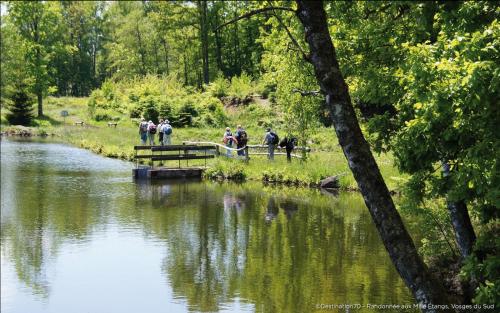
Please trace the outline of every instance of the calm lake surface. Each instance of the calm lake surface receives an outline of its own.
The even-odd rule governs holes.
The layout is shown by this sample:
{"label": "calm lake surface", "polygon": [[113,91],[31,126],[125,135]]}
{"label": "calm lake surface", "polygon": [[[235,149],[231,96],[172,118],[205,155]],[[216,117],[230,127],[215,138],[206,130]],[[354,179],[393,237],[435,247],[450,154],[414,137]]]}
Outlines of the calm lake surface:
{"label": "calm lake surface", "polygon": [[[101,157],[87,151],[56,143],[20,142],[2,139],[1,145],[1,313],[73,312],[300,312],[337,312],[346,310],[318,309],[321,304],[413,304],[414,300],[391,263],[359,193],[347,193],[337,196],[325,195],[316,190],[264,187],[260,184],[135,182],[131,179],[131,163]],[[375,312],[365,308],[351,312]]]}

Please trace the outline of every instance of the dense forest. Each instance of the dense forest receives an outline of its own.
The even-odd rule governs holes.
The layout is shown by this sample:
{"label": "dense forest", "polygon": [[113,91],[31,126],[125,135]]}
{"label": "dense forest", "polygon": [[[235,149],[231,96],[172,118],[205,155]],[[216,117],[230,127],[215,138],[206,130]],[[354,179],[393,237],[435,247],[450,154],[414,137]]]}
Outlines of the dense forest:
{"label": "dense forest", "polygon": [[[162,75],[174,74],[184,84],[201,88],[219,76],[230,77],[244,73],[257,77],[261,72],[261,60],[264,49],[260,40],[265,31],[265,18],[248,19],[224,28],[219,28],[223,22],[238,15],[248,7],[248,3],[232,1],[226,2],[156,2],[152,1],[132,2],[54,2],[45,3],[13,2],[8,5],[8,12],[2,20],[3,50],[3,87],[15,78],[34,79],[35,89],[59,95],[87,96],[94,89],[99,87],[108,78],[120,79],[149,74]],[[25,62],[27,57],[29,68],[19,70],[17,66]]]}
{"label": "dense forest", "polygon": [[[419,303],[493,303],[500,307],[499,200],[499,133],[496,128],[499,121],[499,3],[484,1],[426,1],[418,2],[198,1],[159,2],[153,1],[113,2],[100,1],[86,2],[47,1],[43,2],[9,2],[2,10],[1,80],[2,108],[11,100],[22,97],[17,91],[25,89],[37,99],[38,115],[42,115],[45,96],[87,96],[101,92],[108,103],[114,101],[113,88],[146,80],[153,86],[160,80],[174,82],[187,93],[211,92],[214,97],[224,96],[228,85],[243,80],[254,85],[259,93],[272,95],[274,102],[300,127],[310,128],[320,122],[328,126],[333,123],[337,137],[392,261]],[[429,235],[418,252],[399,215],[370,151],[393,153],[399,170],[410,175],[403,193],[400,208],[422,218],[421,228]],[[443,240],[431,240],[432,234]]]}

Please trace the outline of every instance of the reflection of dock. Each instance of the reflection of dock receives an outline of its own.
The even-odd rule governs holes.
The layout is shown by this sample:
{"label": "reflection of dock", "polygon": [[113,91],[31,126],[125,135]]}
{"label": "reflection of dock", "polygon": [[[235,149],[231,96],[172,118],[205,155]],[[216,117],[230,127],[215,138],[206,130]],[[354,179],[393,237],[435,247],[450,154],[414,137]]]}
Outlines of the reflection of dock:
{"label": "reflection of dock", "polygon": [[134,178],[148,178],[152,179],[161,178],[169,179],[182,178],[198,178],[202,176],[203,170],[206,168],[200,167],[178,168],[154,167],[139,167],[133,170],[133,174]]}
{"label": "reflection of dock", "polygon": [[[157,179],[161,178],[165,179],[186,178],[200,178],[206,166],[206,160],[214,157],[215,147],[210,145],[170,145],[166,146],[134,146],[136,160],[143,159],[150,159],[152,166],[137,166],[137,168],[133,169],[133,178],[142,178]],[[153,166],[155,161],[165,162],[170,161],[178,161],[178,168],[162,166],[158,167]],[[205,167],[197,167],[189,166],[189,160],[205,160]],[[181,168],[181,161],[186,160],[186,166]],[[147,151],[148,154],[138,154],[138,151]]]}

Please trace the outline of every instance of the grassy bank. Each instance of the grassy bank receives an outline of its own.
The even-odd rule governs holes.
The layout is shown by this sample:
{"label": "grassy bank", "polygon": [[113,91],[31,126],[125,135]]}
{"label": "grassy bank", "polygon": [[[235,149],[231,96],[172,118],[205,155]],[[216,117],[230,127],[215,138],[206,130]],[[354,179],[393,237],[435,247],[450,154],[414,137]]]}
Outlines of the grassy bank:
{"label": "grassy bank", "polygon": [[[213,179],[241,179],[299,186],[316,186],[322,178],[334,175],[340,175],[340,184],[342,189],[356,189],[356,185],[343,154],[337,143],[333,129],[321,127],[317,130],[309,145],[313,150],[305,163],[295,158],[292,163],[286,163],[286,156],[276,156],[275,162],[269,162],[264,155],[250,155],[251,159],[248,164],[236,159],[231,159],[224,157],[209,160],[208,164],[210,168],[206,173],[207,177]],[[129,118],[126,114],[117,114],[114,119],[119,123],[116,128],[108,126],[108,122],[91,120],[87,114],[87,98],[50,98],[46,101],[44,118],[35,120],[34,127],[29,128],[35,134],[46,134],[53,135],[63,141],[108,157],[116,158],[133,161],[134,152],[133,146],[139,144],[137,121]],[[173,135],[173,144],[180,144],[184,141],[204,141],[221,142],[225,124],[219,128],[209,127],[196,128],[192,127],[175,128]],[[264,133],[263,127],[255,126],[257,117],[245,112],[244,108],[228,110],[229,121],[228,125],[234,128],[236,124],[251,125],[246,128],[249,136],[249,144],[260,144]],[[379,155],[377,161],[390,189],[395,191],[404,179],[393,165],[391,155]],[[5,125],[5,121],[2,117],[2,131],[8,131],[19,127]],[[59,114],[63,110],[69,111],[69,116],[64,119]],[[75,122],[85,122],[84,126],[75,125]],[[190,161],[190,165],[196,165],[197,161]],[[165,165],[176,165],[177,161]],[[283,133],[277,127],[278,134]]]}

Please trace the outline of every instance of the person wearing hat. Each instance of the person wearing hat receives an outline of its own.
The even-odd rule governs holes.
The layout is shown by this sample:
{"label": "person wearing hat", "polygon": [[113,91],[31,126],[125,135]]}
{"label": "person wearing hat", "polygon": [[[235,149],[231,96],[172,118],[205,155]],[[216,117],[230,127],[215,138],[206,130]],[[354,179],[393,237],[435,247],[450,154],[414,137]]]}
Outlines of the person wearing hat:
{"label": "person wearing hat", "polygon": [[168,119],[165,119],[162,129],[163,137],[163,145],[171,145],[171,137],[173,130]]}
{"label": "person wearing hat", "polygon": [[156,134],[156,130],[157,128],[155,124],[154,124],[152,120],[149,120],[148,125],[148,129],[147,136],[149,140],[149,144],[152,145],[154,145],[154,135]]}
{"label": "person wearing hat", "polygon": [[160,118],[159,121],[159,123],[157,127],[158,129],[159,141],[160,145],[163,145],[163,137],[164,133],[163,132],[164,120]]}
{"label": "person wearing hat", "polygon": [[271,131],[273,130],[269,127],[267,127],[265,137],[264,135],[263,145],[268,145],[268,159],[272,161],[274,158],[275,142],[277,138],[277,134]]}
{"label": "person wearing hat", "polygon": [[[232,148],[233,144],[237,142],[236,138],[233,136],[229,127],[226,127],[226,130],[223,137],[223,142],[228,148]],[[232,153],[230,149],[227,149],[227,157],[232,157]]]}
{"label": "person wearing hat", "polygon": [[142,145],[146,145],[148,130],[148,124],[145,119],[146,118],[141,118],[141,121],[139,125],[139,132],[141,143]]}

